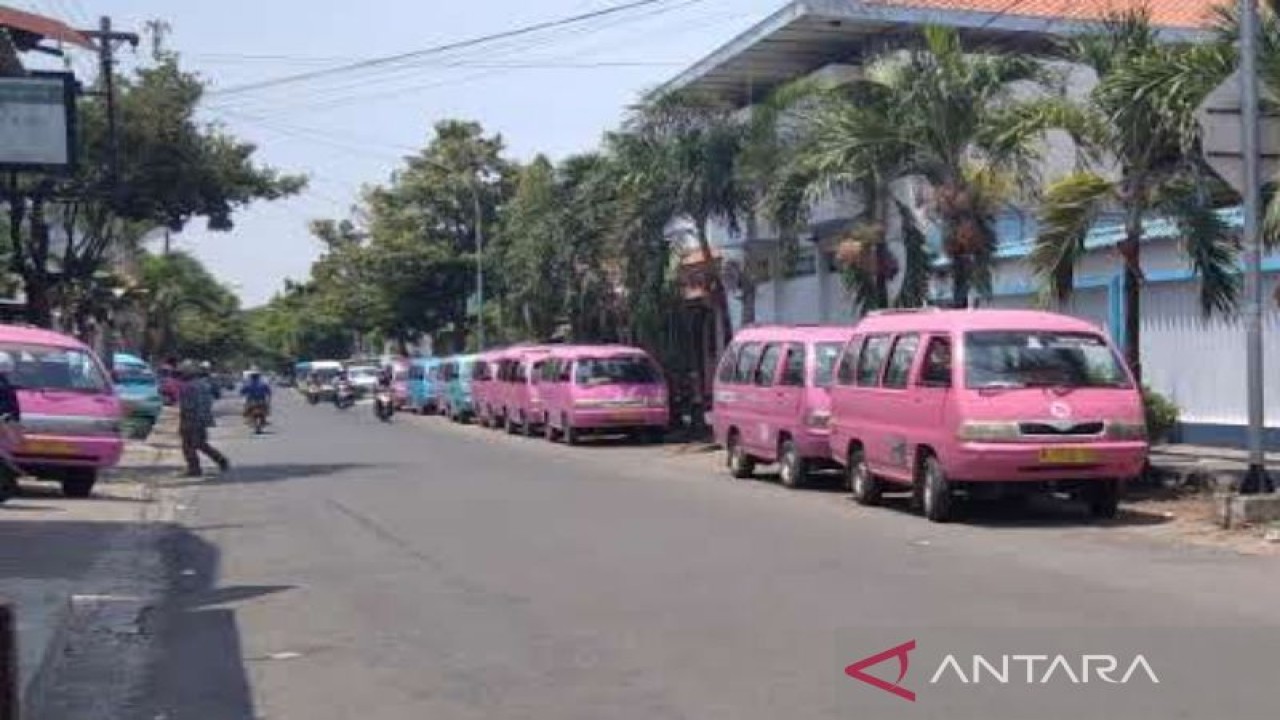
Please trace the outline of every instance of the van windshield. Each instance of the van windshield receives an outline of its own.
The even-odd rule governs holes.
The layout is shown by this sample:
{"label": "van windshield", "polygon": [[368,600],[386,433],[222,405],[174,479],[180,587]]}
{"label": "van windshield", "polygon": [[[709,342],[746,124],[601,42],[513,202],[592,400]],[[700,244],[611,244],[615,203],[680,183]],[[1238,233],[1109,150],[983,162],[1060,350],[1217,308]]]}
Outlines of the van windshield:
{"label": "van windshield", "polygon": [[815,387],[827,387],[831,386],[834,374],[835,364],[843,348],[843,343],[833,342],[816,343],[815,350],[816,363],[814,381]]}
{"label": "van windshield", "polygon": [[77,349],[7,343],[0,343],[0,372],[6,374],[12,384],[21,389],[100,393],[105,392],[110,385],[100,366],[90,352]]}
{"label": "van windshield", "polygon": [[114,370],[115,379],[118,384],[131,385],[151,385],[156,383],[156,375],[147,366],[139,365],[117,363]]}
{"label": "van windshield", "polygon": [[1130,381],[1114,352],[1101,337],[1092,334],[1037,331],[982,331],[965,333],[965,361],[966,383],[969,388],[984,389],[1038,387],[1096,387],[1129,388]]}
{"label": "van windshield", "polygon": [[600,359],[584,358],[578,360],[575,375],[575,382],[580,385],[592,386],[614,384],[653,384],[659,382],[659,376],[652,364],[644,357],[617,357]]}

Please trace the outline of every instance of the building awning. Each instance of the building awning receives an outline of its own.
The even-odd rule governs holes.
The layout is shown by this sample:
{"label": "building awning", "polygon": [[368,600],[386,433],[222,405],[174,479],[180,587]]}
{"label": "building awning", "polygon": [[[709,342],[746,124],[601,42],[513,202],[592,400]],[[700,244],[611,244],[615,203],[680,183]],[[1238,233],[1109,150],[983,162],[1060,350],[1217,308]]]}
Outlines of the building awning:
{"label": "building awning", "polygon": [[[1012,14],[984,9],[972,9],[974,0],[952,0],[954,4],[944,7],[935,0],[873,0],[794,0],[655,90],[656,95],[683,89],[715,95],[742,107],[760,99],[774,88],[834,63],[858,65],[863,56],[917,35],[922,26],[933,25],[956,28],[971,48],[989,47],[1006,51],[1047,52],[1053,48],[1054,37],[1079,33],[1096,27],[1096,20]],[[1202,29],[1172,27],[1162,31],[1170,38],[1198,38]]]}
{"label": "building awning", "polygon": [[15,43],[20,50],[29,50],[42,39],[50,39],[91,49],[95,47],[91,39],[81,32],[56,19],[6,7],[0,6],[0,26],[14,31]]}

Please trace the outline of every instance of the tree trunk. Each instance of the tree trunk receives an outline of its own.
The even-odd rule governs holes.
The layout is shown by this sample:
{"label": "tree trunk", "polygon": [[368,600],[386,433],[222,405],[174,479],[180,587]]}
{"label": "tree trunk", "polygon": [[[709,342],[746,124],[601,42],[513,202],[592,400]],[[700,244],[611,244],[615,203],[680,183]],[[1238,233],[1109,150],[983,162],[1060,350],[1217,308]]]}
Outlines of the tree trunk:
{"label": "tree trunk", "polygon": [[952,265],[952,307],[958,309],[966,309],[969,305],[970,286],[971,282],[969,259],[961,254],[951,257]]}
{"label": "tree trunk", "polygon": [[[722,333],[723,342],[727,344],[733,335],[733,328],[729,310],[728,296],[720,273],[711,249],[707,232],[707,219],[699,218],[696,223],[697,237],[701,253],[706,265],[706,271],[709,279],[708,283],[713,307],[716,313]],[[717,355],[722,348],[717,346],[714,350]]]}
{"label": "tree trunk", "polygon": [[746,277],[745,272],[741,281],[742,311],[741,322],[743,326],[748,326],[756,323],[756,286],[753,280]]}
{"label": "tree trunk", "polygon": [[52,312],[51,283],[47,273],[48,245],[48,228],[44,218],[45,202],[38,189],[32,201],[29,223],[28,265],[24,269],[23,278],[27,299],[27,316],[30,323],[37,326],[47,328],[52,327]]}
{"label": "tree trunk", "polygon": [[1126,240],[1120,245],[1120,252],[1124,262],[1123,285],[1124,307],[1124,345],[1123,349],[1125,360],[1137,382],[1142,383],[1141,350],[1141,293],[1142,275],[1140,259],[1141,224],[1136,226],[1128,225],[1126,229]]}
{"label": "tree trunk", "polygon": [[877,187],[870,201],[873,223],[880,228],[880,237],[874,249],[873,268],[873,286],[872,303],[874,307],[868,309],[884,309],[889,306],[888,295],[888,283],[885,273],[888,263],[888,216],[888,203],[892,200],[888,187]]}

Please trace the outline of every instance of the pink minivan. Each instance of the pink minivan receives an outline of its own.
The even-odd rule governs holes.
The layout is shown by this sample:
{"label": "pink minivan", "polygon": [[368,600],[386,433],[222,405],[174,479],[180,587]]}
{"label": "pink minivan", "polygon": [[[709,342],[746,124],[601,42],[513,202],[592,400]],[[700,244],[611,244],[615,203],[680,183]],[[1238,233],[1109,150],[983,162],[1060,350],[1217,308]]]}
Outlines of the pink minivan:
{"label": "pink minivan", "polygon": [[507,432],[514,433],[518,431],[529,437],[542,425],[545,416],[539,380],[544,364],[550,353],[548,348],[540,346],[516,348],[509,357],[507,368],[507,380],[502,392],[502,414]]}
{"label": "pink minivan", "polygon": [[746,328],[737,333],[721,359],[714,384],[711,422],[716,441],[725,448],[727,465],[733,477],[744,478],[752,476],[757,463],[778,463],[781,483],[792,488],[804,483],[810,470],[832,466],[829,439],[830,397],[828,392],[836,359],[853,332],[849,326],[761,326]]}
{"label": "pink minivan", "polygon": [[831,451],[843,465],[856,501],[874,505],[884,490],[911,490],[927,518],[940,523],[952,517],[956,493],[978,498],[1038,490],[1067,491],[1086,501],[1095,517],[1113,517],[1125,482],[1141,473],[1148,451],[1142,399],[1131,375],[1103,332],[1087,322],[1054,313],[1011,310],[925,310],[876,313],[860,321],[838,364],[833,392]]}
{"label": "pink minivan", "polygon": [[492,427],[492,400],[494,392],[496,360],[501,350],[490,350],[477,355],[472,366],[472,392],[473,406],[477,424],[483,427]]}
{"label": "pink minivan", "polygon": [[662,370],[650,356],[639,348],[620,345],[555,346],[543,359],[537,385],[542,405],[544,434],[550,441],[560,437],[568,444],[574,444],[586,433],[626,433],[656,442],[661,440],[669,423],[668,389]]}
{"label": "pink minivan", "polygon": [[60,482],[65,496],[86,497],[90,495],[100,469],[115,466],[124,450],[121,429],[123,408],[113,389],[109,376],[99,359],[88,347],[71,337],[42,329],[3,325],[0,329],[0,369],[17,389],[21,415],[22,441],[12,455],[21,471],[36,477]]}

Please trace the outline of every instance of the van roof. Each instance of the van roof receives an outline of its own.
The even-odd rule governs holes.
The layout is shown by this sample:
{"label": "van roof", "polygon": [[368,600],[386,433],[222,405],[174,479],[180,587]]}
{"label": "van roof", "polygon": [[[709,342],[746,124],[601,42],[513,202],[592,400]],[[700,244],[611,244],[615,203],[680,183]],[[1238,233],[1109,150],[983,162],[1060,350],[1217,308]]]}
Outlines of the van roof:
{"label": "van roof", "polygon": [[553,348],[551,354],[555,357],[609,357],[629,355],[642,355],[648,357],[648,353],[641,348],[632,346],[617,344],[599,344],[597,345],[566,345]]}
{"label": "van roof", "polygon": [[0,324],[0,334],[6,342],[23,343],[63,348],[87,349],[86,345],[71,336],[45,329],[29,326]]}
{"label": "van roof", "polygon": [[739,330],[734,336],[734,341],[821,341],[844,342],[852,336],[854,329],[853,325],[753,325]]}
{"label": "van roof", "polygon": [[1070,316],[1051,312],[1031,310],[981,309],[966,309],[948,310],[927,309],[914,312],[871,313],[853,327],[858,332],[898,332],[908,330],[932,332],[947,332],[973,330],[1041,330],[1101,333],[1100,328],[1089,322]]}

